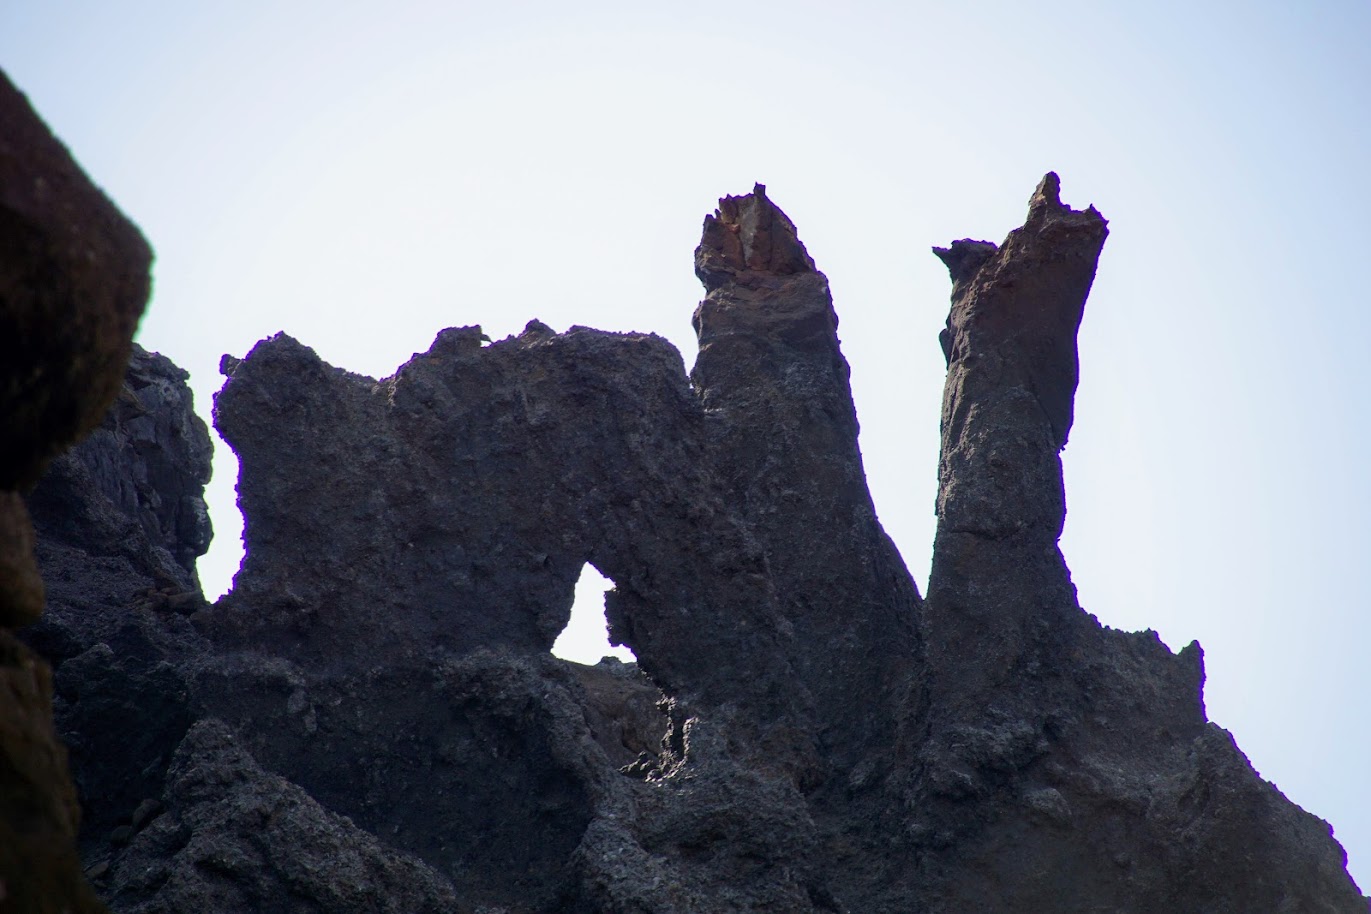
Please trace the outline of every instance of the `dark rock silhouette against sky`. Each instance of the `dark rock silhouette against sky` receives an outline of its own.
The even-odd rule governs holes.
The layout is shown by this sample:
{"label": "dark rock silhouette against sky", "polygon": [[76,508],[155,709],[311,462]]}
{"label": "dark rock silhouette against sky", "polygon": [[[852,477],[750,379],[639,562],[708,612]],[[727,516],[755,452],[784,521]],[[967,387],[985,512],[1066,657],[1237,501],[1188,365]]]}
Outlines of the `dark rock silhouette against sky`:
{"label": "dark rock silhouette against sky", "polygon": [[[1109,631],[1080,609],[1057,544],[1065,511],[1059,453],[1069,433],[1077,378],[1076,333],[1107,230],[1102,216],[1062,205],[1057,177],[1048,174],[1032,197],[1025,226],[954,264],[933,571],[924,598],[879,523],[864,480],[855,416],[828,283],[764,188],[724,200],[706,222],[695,265],[707,292],[694,317],[701,353],[689,376],[676,349],[658,337],[574,328],[560,335],[535,320],[519,335],[487,344],[479,327],[451,328],[384,381],[347,373],[283,333],[226,362],[214,422],[238,454],[248,554],[231,593],[206,608],[183,561],[204,547],[194,510],[204,437],[171,363],[139,355],[124,390],[134,399],[40,488],[34,505],[75,507],[38,513],[38,557],[51,586],[46,616],[28,637],[57,666],[57,714],[87,810],[81,848],[97,888],[115,911],[179,911],[224,904],[285,911],[307,899],[330,910],[692,911],[1367,910],[1324,823],[1287,802],[1204,714],[1199,646],[1173,654],[1152,634]],[[613,639],[632,647],[639,663],[580,667],[549,655],[586,562],[615,581],[605,607]],[[117,466],[187,510],[127,516],[128,540],[86,535],[69,513],[116,519],[129,508],[96,469]]]}

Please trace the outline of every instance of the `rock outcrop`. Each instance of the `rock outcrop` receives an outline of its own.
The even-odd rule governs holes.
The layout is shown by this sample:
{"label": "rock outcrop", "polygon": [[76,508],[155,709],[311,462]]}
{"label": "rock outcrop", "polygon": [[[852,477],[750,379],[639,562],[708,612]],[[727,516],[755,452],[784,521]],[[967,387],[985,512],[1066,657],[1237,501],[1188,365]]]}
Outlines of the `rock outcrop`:
{"label": "rock outcrop", "polygon": [[229,728],[213,719],[199,722],[187,734],[173,760],[166,792],[169,808],[140,832],[120,857],[115,907],[132,912],[212,911],[293,912],[304,910],[377,912],[381,914],[450,914],[464,910],[447,881],[420,862],[387,852],[376,838],[323,808],[296,785],[263,771],[237,744]]}
{"label": "rock outcrop", "polygon": [[922,896],[933,910],[1296,911],[1362,911],[1367,905],[1343,871],[1345,860],[1327,825],[1290,803],[1255,774],[1228,734],[1205,720],[1202,652],[1196,643],[1173,655],[1152,632],[1127,633],[1106,629],[1080,608],[1058,544],[1066,512],[1059,453],[1068,440],[1078,377],[1076,334],[1107,230],[1094,208],[1079,213],[1060,203],[1058,176],[1049,173],[1031,199],[1027,221],[1000,245],[964,240],[938,250],[954,281],[948,338],[949,372],[943,400],[937,535],[924,615],[929,698],[914,789],[925,823],[929,880]]}
{"label": "rock outcrop", "polygon": [[212,532],[203,493],[210,476],[212,451],[205,424],[194,411],[186,381],[188,375],[165,358],[134,344],[123,384],[111,411],[85,441],[53,461],[41,484],[28,496],[29,509],[44,528],[47,542],[61,544],[91,556],[124,558],[144,575],[158,581],[170,596],[200,591],[194,563],[208,548]]}
{"label": "rock outcrop", "polygon": [[209,477],[211,448],[206,424],[195,414],[184,371],[135,344],[123,385],[99,427],[83,442],[55,460],[27,501],[40,536],[36,549],[47,586],[47,612],[21,636],[55,666],[56,719],[69,749],[72,772],[84,813],[81,846],[88,863],[102,863],[118,829],[127,827],[140,803],[160,800],[166,769],[181,739],[199,715],[191,704],[188,661],[210,650],[187,619],[205,606],[194,570],[194,560],[207,549],[210,531],[202,492]]}
{"label": "rock outcrop", "polygon": [[[707,216],[695,268],[708,293],[694,315],[701,355],[689,376],[673,347],[655,336],[528,325],[520,335],[489,343],[477,327],[453,328],[383,381],[347,373],[283,334],[225,361],[214,421],[238,455],[247,555],[231,592],[212,607],[199,604],[192,565],[208,534],[199,509],[206,439],[168,362],[137,354],[122,398],[96,437],[54,470],[32,497],[50,598],[47,618],[26,636],[57,664],[58,712],[88,814],[81,844],[96,885],[115,911],[243,910],[589,912],[1368,911],[1325,824],[1287,802],[1204,715],[1199,646],[1173,654],[1153,635],[1108,631],[1080,609],[1057,543],[1065,513],[1061,466],[1077,380],[1076,333],[1107,229],[1098,213],[1065,207],[1050,174],[1004,245],[962,240],[940,253],[953,275],[935,563],[924,599],[879,523],[865,483],[855,414],[828,286],[786,216],[759,187]],[[633,648],[638,664],[575,665],[549,655],[587,562],[615,582],[605,605],[612,639]]]}
{"label": "rock outcrop", "polygon": [[0,909],[29,912],[89,912],[103,909],[81,877],[74,841],[79,815],[62,748],[53,730],[51,674],[47,665],[15,638],[11,630],[36,621],[45,598],[34,555],[35,538],[21,494],[39,480],[49,460],[98,424],[122,382],[132,336],[148,295],[151,252],[141,235],[95,187],[4,74],[0,72]]}

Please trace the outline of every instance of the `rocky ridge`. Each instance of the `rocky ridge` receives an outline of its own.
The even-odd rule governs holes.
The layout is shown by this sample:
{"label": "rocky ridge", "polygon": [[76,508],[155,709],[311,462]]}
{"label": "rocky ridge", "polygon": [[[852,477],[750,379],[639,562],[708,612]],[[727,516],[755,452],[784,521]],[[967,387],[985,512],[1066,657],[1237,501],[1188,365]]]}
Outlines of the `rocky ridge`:
{"label": "rocky ridge", "polygon": [[[671,345],[654,336],[528,325],[519,336],[487,343],[478,327],[449,329],[386,380],[350,375],[283,334],[224,364],[214,423],[238,455],[247,555],[230,594],[204,606],[192,570],[209,534],[199,499],[208,471],[208,437],[175,366],[136,350],[122,390],[97,433],[55,465],[30,497],[48,595],[46,615],[24,637],[56,666],[56,713],[85,812],[80,844],[88,875],[113,911],[426,911],[545,912],[1368,911],[1327,828],[1257,777],[1228,735],[1205,719],[1199,645],[1172,654],[1153,634],[1110,631],[1081,610],[1057,544],[1065,511],[1061,467],[1077,380],[1075,337],[1107,229],[1099,213],[1065,207],[1053,174],[1034,193],[1026,222],[1000,245],[962,240],[939,252],[953,276],[934,565],[924,598],[877,520],[863,474],[856,421],[829,288],[789,220],[759,186],[707,216],[695,266],[707,292],[694,317],[701,353],[690,375]],[[580,666],[550,656],[586,562],[615,582],[605,605],[613,641],[631,646],[639,663]]]}

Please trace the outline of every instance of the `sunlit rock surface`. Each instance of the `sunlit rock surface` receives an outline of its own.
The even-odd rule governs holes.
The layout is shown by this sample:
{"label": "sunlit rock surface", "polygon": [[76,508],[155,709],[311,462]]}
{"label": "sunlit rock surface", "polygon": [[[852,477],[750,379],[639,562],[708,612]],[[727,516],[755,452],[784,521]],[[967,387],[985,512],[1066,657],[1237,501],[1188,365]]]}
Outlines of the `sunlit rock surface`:
{"label": "sunlit rock surface", "polygon": [[[939,252],[953,274],[936,545],[925,599],[875,517],[857,445],[858,427],[827,282],[764,187],[723,201],[706,222],[695,265],[707,293],[694,315],[701,355],[688,376],[679,354],[659,337],[573,328],[562,335],[533,320],[521,335],[491,343],[477,327],[449,329],[386,380],[349,374],[283,334],[225,361],[214,421],[238,455],[247,556],[230,594],[203,607],[188,565],[208,531],[194,522],[203,428],[178,413],[189,399],[161,395],[155,434],[135,463],[87,454],[88,463],[166,482],[156,511],[112,498],[97,473],[67,473],[61,512],[39,511],[39,555],[55,580],[47,618],[30,639],[58,663],[59,715],[89,812],[81,846],[98,889],[117,911],[261,910],[582,912],[1367,911],[1328,828],[1258,778],[1226,733],[1205,720],[1199,646],[1173,654],[1153,635],[1111,632],[1081,610],[1057,544],[1065,511],[1061,467],[1077,381],[1076,334],[1107,229],[1099,213],[1063,206],[1054,174],[1032,195],[1027,222],[999,245],[962,240]],[[580,666],[550,656],[586,562],[615,582],[605,606],[613,640],[631,647],[639,663]],[[71,519],[84,511],[135,534],[121,552]],[[102,442],[134,441],[133,416],[114,407]]]}

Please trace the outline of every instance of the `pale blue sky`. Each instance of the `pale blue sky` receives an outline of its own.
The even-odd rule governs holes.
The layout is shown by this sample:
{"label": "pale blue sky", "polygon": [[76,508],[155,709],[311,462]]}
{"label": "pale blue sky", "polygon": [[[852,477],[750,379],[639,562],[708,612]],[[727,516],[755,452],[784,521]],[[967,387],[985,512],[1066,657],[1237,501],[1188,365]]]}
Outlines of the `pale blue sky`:
{"label": "pale blue sky", "polygon": [[[906,3],[385,3],[10,2],[0,6],[0,63],[157,249],[156,290],[139,339],[190,370],[198,404],[208,418],[220,353],[244,354],[256,340],[284,328],[344,368],[384,377],[446,326],[479,323],[497,339],[537,316],[551,325],[660,332],[694,359],[689,315],[702,293],[690,270],[701,219],[719,197],[765,182],[832,283],[862,427],[862,445],[879,513],[922,586],[931,547],[942,360],[935,336],[946,312],[948,278],[927,248],[965,236],[998,240],[1022,220],[1028,195],[1045,170],[1059,171],[1067,203],[1098,206],[1112,226],[1082,331],[1082,391],[1066,461],[1069,514],[1063,545],[1085,607],[1116,628],[1155,628],[1174,649],[1198,638],[1207,652],[1210,717],[1232,730],[1256,767],[1302,805],[1332,822],[1363,888],[1371,884],[1367,645],[1371,638],[1364,587],[1371,544],[1366,417],[1371,322],[1363,273],[1371,240],[1371,3]],[[231,455],[220,445],[210,497],[219,539],[200,567],[208,590],[226,588],[238,558]]]}

